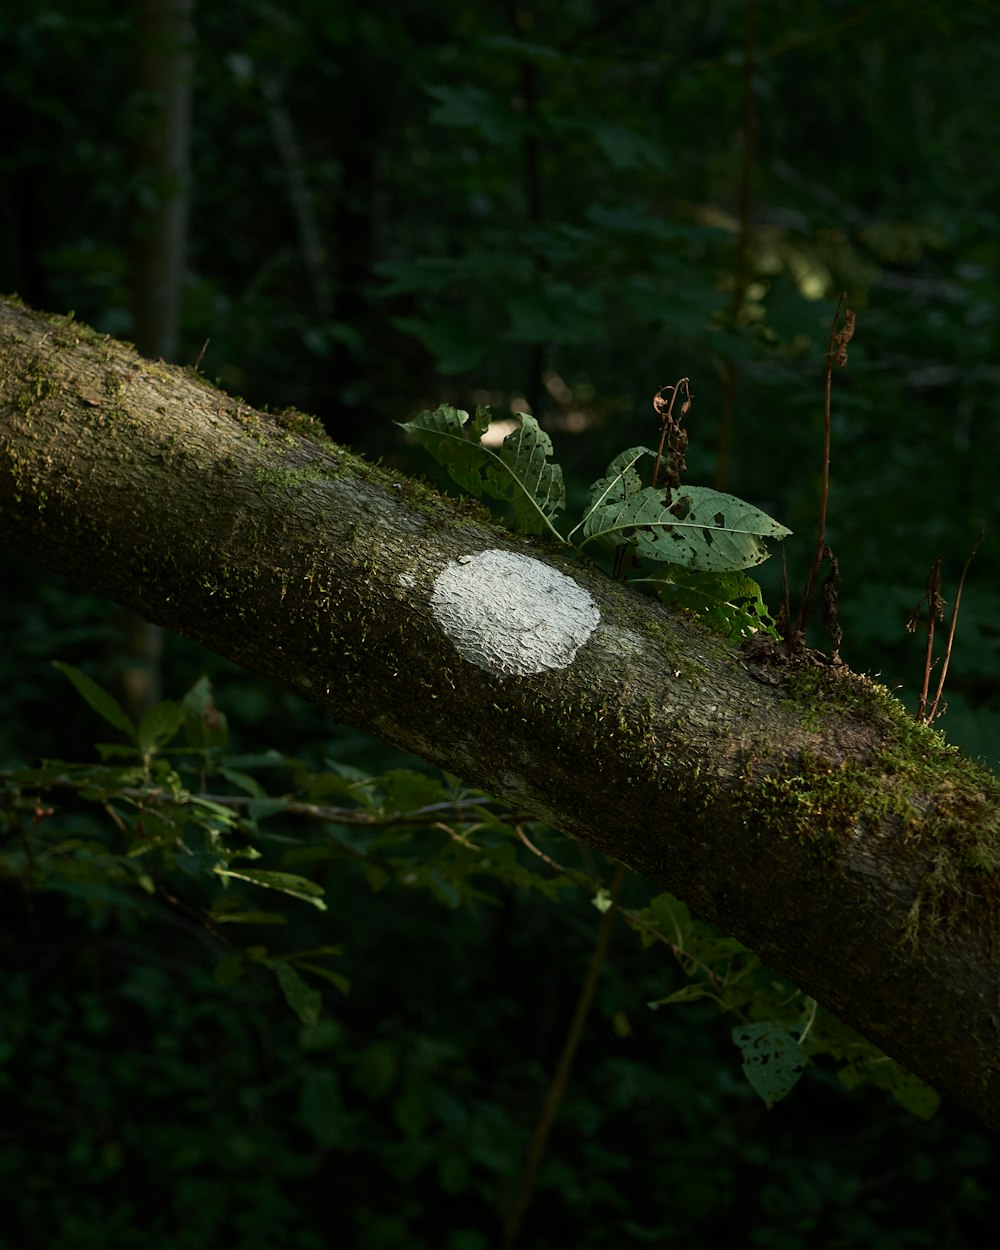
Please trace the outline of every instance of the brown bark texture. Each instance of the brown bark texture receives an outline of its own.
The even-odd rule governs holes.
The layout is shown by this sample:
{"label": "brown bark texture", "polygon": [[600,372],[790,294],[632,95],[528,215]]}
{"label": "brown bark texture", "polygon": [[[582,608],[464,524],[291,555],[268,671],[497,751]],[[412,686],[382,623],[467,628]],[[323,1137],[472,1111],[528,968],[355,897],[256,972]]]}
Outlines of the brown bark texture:
{"label": "brown bark texture", "polygon": [[[559,550],[502,530],[474,503],[448,498],[327,442],[308,417],[261,414],[185,370],[142,359],[128,347],[64,318],[46,316],[0,300],[0,543],[316,701],[341,722],[363,727],[597,848],[687,901],[904,1065],[996,1127],[1000,1126],[1000,850],[998,781],[911,720],[882,686],[813,657],[791,664],[764,648],[738,648]],[[503,568],[544,573],[536,602],[509,626],[538,640],[565,627],[564,596],[586,600],[584,639],[537,672],[492,662],[489,640],[505,627],[507,577],[500,578],[498,611],[467,591],[485,551]],[[463,613],[486,642],[478,655],[463,633]],[[444,584],[465,586],[442,610]]]}

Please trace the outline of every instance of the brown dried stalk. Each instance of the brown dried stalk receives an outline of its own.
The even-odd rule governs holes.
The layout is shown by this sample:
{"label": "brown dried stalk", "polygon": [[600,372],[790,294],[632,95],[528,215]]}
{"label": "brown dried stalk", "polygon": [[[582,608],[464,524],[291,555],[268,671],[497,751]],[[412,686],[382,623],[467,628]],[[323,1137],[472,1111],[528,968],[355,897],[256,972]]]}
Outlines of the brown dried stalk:
{"label": "brown dried stalk", "polygon": [[926,603],[928,608],[927,640],[925,650],[924,671],[920,697],[916,718],[918,723],[930,725],[946,709],[940,704],[950,662],[963,589],[969,567],[984,538],[985,533],[981,531],[963,566],[950,619],[946,643],[937,684],[932,702],[928,705],[931,674],[937,662],[934,658],[935,622],[939,620],[943,621],[945,601],[941,593],[941,556],[932,564],[928,577],[927,589],[923,598],[917,605],[907,624],[908,632],[916,632],[921,604]]}
{"label": "brown dried stalk", "polygon": [[828,550],[826,543],[826,526],[829,494],[832,376],[834,364],[842,368],[847,362],[847,348],[855,331],[855,314],[847,305],[847,294],[841,292],[831,327],[827,354],[824,393],[824,440],[819,517],[817,539],[813,563],[800,604],[797,631],[800,639],[804,637],[811,614],[821,565]]}

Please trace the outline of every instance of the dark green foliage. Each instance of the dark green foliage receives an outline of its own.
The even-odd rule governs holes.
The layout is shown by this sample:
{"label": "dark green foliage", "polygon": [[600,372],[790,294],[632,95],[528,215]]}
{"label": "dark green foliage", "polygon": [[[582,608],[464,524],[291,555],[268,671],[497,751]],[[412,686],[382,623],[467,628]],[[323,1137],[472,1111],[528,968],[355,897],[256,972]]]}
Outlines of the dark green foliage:
{"label": "dark green foliage", "polygon": [[[323,991],[320,1019],[296,976],[269,976],[255,946],[235,977],[231,955],[215,963],[220,937],[198,919],[195,895],[135,890],[143,909],[122,905],[125,896],[23,891],[8,875],[0,884],[7,924],[0,939],[4,1021],[0,1062],[5,1111],[0,1147],[0,1188],[6,1199],[0,1246],[6,1247],[238,1247],[307,1250],[328,1245],[332,1227],[347,1244],[384,1246],[493,1245],[564,1030],[597,916],[583,894],[556,880],[561,907],[525,890],[480,893],[459,908],[407,871],[375,878],[363,859],[338,857],[309,864],[323,871],[326,914],[289,899],[278,941]],[[991,1225],[992,1139],[960,1119],[918,1123],[869,1095],[837,1093],[827,1068],[814,1068],[793,1099],[769,1113],[738,1074],[739,1054],[714,1010],[698,1004],[649,1013],[644,1004],[678,982],[657,941],[644,952],[619,935],[540,1181],[538,1212],[525,1226],[526,1244],[552,1250],[565,1245],[646,1244],[677,1239],[705,1248],[732,1239],[758,1244],[896,1247],[983,1244]],[[396,811],[440,797],[440,781],[405,769],[366,784],[344,770],[325,774],[326,802],[355,797],[366,811]],[[747,958],[731,940],[708,934],[668,895],[647,899],[634,881],[624,901],[637,922],[660,924],[677,940],[714,942],[721,960]],[[57,845],[60,825],[98,842],[115,827],[100,810],[67,798],[31,835]],[[373,839],[388,862],[426,865],[430,830],[394,828]],[[351,989],[315,981],[315,955],[334,957]],[[233,925],[272,943],[265,917],[228,913]],[[232,774],[267,778],[272,761],[265,754]],[[586,871],[572,845],[549,839],[547,849]],[[822,1125],[821,1154],[803,1149],[817,1123]],[[270,812],[259,825],[288,831],[287,818]],[[337,950],[315,949],[335,935]]]}

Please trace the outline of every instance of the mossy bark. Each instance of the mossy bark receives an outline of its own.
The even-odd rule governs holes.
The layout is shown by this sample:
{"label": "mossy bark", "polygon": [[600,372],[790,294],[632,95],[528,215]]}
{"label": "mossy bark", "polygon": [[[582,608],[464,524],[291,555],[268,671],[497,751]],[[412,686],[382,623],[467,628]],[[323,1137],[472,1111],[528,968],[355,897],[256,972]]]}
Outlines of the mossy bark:
{"label": "mossy bark", "polygon": [[[0,542],[314,700],[343,722],[364,727],[598,848],[690,902],[914,1072],[1000,1127],[1000,891],[999,784],[910,719],[885,690],[841,667],[748,654],[561,553],[498,530],[478,508],[376,467],[318,436],[306,417],[264,415],[185,371],[140,359],[130,348],[76,324],[0,300]],[[589,592],[601,613],[599,626],[567,667],[519,677],[493,673],[463,660],[434,619],[432,585],[445,563],[486,549],[518,551],[554,565]]]}

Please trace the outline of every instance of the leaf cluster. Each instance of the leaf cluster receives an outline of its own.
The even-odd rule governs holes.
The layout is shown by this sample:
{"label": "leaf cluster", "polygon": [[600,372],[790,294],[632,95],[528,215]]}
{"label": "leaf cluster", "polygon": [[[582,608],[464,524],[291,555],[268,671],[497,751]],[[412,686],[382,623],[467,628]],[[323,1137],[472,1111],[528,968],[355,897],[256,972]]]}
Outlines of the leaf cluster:
{"label": "leaf cluster", "polygon": [[336,967],[346,948],[326,940],[286,949],[281,942],[297,907],[325,912],[330,872],[357,871],[375,896],[385,896],[389,887],[421,891],[449,909],[496,905],[506,891],[529,892],[555,902],[567,892],[586,891],[600,911],[614,905],[645,946],[666,946],[683,976],[682,986],[648,1004],[652,1008],[709,999],[741,1021],[734,1032],[750,1085],[770,1104],[786,1094],[811,1060],[822,1053],[837,1058],[845,1085],[873,1078],[920,1114],[933,1109],[933,1095],[795,989],[774,977],[739,943],[692,916],[686,905],[664,892],[639,907],[620,907],[599,881],[552,858],[564,839],[451,778],[398,767],[375,776],[329,759],[319,771],[275,750],[242,755],[230,749],[228,719],[215,703],[211,683],[202,676],[181,700],[163,700],[136,725],[113,696],[76,667],[56,661],[56,666],[98,716],[128,741],[97,744],[99,763],[50,762],[5,773],[0,812],[0,875],[34,891],[53,891],[77,900],[97,917],[113,910],[148,921],[169,919],[201,934],[214,953],[215,980],[221,988],[234,988],[256,969],[267,973],[302,1024],[314,1028],[324,1016],[324,993],[349,994],[352,982]]}
{"label": "leaf cluster", "polygon": [[[510,505],[516,527],[530,534],[544,534],[582,553],[591,543],[618,551],[618,567],[654,565],[649,575],[630,579],[651,586],[663,601],[697,612],[710,624],[733,638],[762,629],[773,631],[774,623],[762,600],[759,586],[741,572],[768,559],[767,541],[784,539],[791,531],[757,508],[731,495],[705,487],[655,484],[660,454],[642,445],[630,448],[613,458],[604,476],[591,485],[582,519],[565,535],[555,524],[567,501],[561,466],[551,461],[553,442],[531,414],[519,414],[519,425],[495,447],[487,437],[493,417],[488,407],[478,406],[475,415],[444,405],[400,425],[423,445],[461,488],[478,498],[485,497]],[[650,469],[648,485],[638,466]]]}

